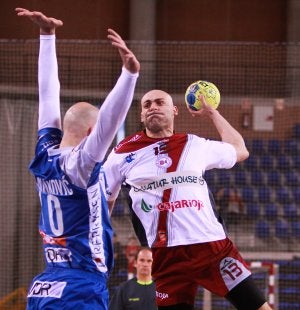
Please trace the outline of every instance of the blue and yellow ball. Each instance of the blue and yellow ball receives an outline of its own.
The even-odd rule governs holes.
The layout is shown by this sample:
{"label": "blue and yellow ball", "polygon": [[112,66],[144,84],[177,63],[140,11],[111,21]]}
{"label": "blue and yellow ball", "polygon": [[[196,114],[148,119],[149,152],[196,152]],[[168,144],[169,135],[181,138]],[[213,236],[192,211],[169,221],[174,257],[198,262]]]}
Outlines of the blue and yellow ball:
{"label": "blue and yellow ball", "polygon": [[196,111],[201,109],[202,107],[202,103],[200,99],[200,98],[201,93],[204,97],[207,104],[211,106],[215,109],[217,109],[220,103],[220,93],[218,89],[215,84],[211,83],[211,82],[199,80],[194,82],[190,84],[186,91],[185,96],[185,101],[188,107]]}

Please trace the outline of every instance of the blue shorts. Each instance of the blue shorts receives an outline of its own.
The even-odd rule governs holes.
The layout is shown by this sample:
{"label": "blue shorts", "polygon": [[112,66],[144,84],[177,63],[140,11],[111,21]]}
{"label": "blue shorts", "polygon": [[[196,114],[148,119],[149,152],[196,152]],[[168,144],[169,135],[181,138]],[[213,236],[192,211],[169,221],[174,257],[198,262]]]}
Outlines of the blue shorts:
{"label": "blue shorts", "polygon": [[95,310],[107,310],[108,308],[109,295],[107,287],[107,276],[104,274],[88,272],[78,269],[56,268],[47,268],[44,272],[35,277],[32,282],[27,297],[27,310],[47,309],[48,310],[65,310],[69,309],[74,310]]}

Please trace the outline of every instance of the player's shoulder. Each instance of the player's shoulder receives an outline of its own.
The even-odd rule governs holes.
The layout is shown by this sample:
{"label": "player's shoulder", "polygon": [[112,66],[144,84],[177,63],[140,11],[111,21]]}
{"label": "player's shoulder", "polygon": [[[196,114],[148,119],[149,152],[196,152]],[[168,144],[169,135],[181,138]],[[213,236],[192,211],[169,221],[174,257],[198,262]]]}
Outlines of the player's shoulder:
{"label": "player's shoulder", "polygon": [[188,133],[187,135],[187,139],[190,141],[193,141],[193,143],[204,143],[209,140],[205,138],[192,133]]}
{"label": "player's shoulder", "polygon": [[137,281],[136,277],[129,279],[120,283],[119,285],[119,289],[122,290],[128,290],[128,289],[133,287],[137,285]]}
{"label": "player's shoulder", "polygon": [[62,138],[62,132],[60,129],[56,128],[44,128],[38,131],[38,140],[36,146],[36,154],[39,154],[43,152],[45,153],[51,148],[57,147],[60,143]]}
{"label": "player's shoulder", "polygon": [[139,285],[138,280],[136,277],[136,276],[130,279],[126,282],[128,284],[125,284],[129,287],[133,287],[134,288],[139,287],[140,283]]}
{"label": "player's shoulder", "polygon": [[114,152],[118,154],[132,152],[144,147],[148,145],[153,143],[153,141],[150,141],[143,131],[141,131],[129,136],[124,139],[114,148]]}

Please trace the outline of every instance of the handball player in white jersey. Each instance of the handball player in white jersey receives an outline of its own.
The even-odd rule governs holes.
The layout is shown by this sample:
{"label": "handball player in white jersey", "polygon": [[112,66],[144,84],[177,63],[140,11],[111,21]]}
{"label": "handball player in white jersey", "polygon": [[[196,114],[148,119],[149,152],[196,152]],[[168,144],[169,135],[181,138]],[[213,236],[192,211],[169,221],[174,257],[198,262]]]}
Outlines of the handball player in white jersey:
{"label": "handball player in white jersey", "polygon": [[201,98],[204,107],[199,111],[189,111],[194,116],[209,118],[216,128],[222,141],[213,141],[191,134],[174,133],[174,118],[179,113],[169,94],[160,90],[152,90],[144,95],[141,101],[141,120],[145,126],[144,130],[124,139],[112,151],[104,165],[104,169],[107,182],[106,194],[111,210],[118,195],[122,183],[125,182],[130,188],[133,225],[142,245],[151,247],[153,251],[153,265],[152,274],[156,284],[156,299],[159,309],[185,310],[193,308],[198,286],[202,286],[212,292],[227,299],[239,310],[271,309],[253,281],[250,270],[234,245],[227,237],[225,229],[215,213],[213,201],[204,178],[204,171],[215,168],[231,169],[237,162],[245,160],[249,155],[242,137],[219,112],[206,104],[204,98]]}
{"label": "handball player in white jersey", "polygon": [[119,127],[125,119],[131,103],[140,68],[140,64],[119,35],[111,29],[108,30],[108,39],[120,54],[123,64],[122,72],[116,84],[105,100],[100,109],[86,102],[76,103],[67,111],[61,127],[60,104],[60,87],[56,54],[55,35],[56,28],[62,26],[62,21],[48,17],[40,12],[32,12],[22,8],[16,8],[17,15],[28,18],[40,27],[40,45],[38,67],[39,98],[38,139],[35,156],[30,165],[30,171],[35,177],[41,204],[41,215],[39,229],[43,242],[46,269],[34,278],[28,292],[27,309],[55,309],[106,310],[108,306],[108,299],[107,279],[113,266],[112,228],[110,223],[108,207],[99,182],[99,175],[105,155]]}

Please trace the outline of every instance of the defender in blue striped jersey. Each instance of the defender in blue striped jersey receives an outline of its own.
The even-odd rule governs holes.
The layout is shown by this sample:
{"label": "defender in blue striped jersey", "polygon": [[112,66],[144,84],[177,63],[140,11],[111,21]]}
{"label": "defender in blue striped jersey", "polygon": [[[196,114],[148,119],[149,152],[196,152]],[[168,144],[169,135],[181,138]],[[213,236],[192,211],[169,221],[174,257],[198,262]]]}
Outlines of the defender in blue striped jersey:
{"label": "defender in blue striped jersey", "polygon": [[55,29],[63,25],[62,21],[48,17],[40,12],[32,12],[22,8],[16,8],[17,15],[27,17],[40,27],[40,44],[38,70],[39,96],[38,141],[36,147],[35,156],[30,165],[30,171],[35,177],[41,204],[41,213],[39,230],[43,240],[44,254],[46,265],[45,271],[34,278],[28,293],[27,309],[100,309],[106,310],[108,306],[108,292],[106,282],[113,265],[112,228],[109,219],[109,211],[100,186],[99,179],[103,159],[119,127],[125,119],[131,103],[140,67],[138,60],[115,31],[108,29],[108,38],[113,46],[118,49],[123,63],[122,72],[116,84],[103,103],[100,110],[87,102],[76,103],[67,111],[64,118],[62,131],[60,111],[60,87],[56,54],[55,37]]}

